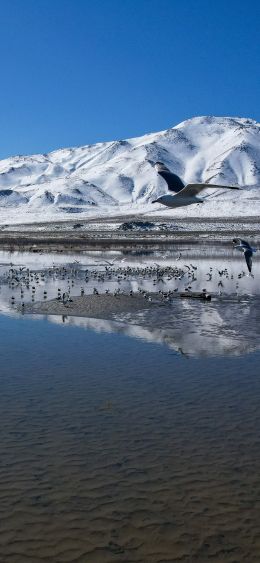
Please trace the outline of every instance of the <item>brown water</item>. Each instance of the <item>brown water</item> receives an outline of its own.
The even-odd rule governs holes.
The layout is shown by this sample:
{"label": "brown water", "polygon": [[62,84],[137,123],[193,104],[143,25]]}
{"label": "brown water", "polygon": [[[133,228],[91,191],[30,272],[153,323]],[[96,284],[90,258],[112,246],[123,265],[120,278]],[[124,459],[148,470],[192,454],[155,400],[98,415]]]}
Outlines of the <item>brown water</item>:
{"label": "brown water", "polygon": [[[1,425],[0,430],[0,561],[4,563],[114,563],[168,563],[173,562],[260,563],[260,400],[259,353],[255,344],[254,352],[248,353],[246,340],[240,356],[225,355],[220,321],[214,339],[222,338],[217,356],[200,358],[189,357],[167,345],[167,340],[145,342],[144,332],[126,335],[118,332],[100,332],[100,325],[78,326],[51,323],[44,319],[37,320],[0,316],[1,357],[0,394]],[[258,305],[256,301],[251,331],[257,333]],[[201,304],[193,303],[186,314],[194,319]],[[230,326],[229,337],[237,337]],[[213,318],[220,314],[213,309]],[[194,333],[200,333],[199,324]]]}

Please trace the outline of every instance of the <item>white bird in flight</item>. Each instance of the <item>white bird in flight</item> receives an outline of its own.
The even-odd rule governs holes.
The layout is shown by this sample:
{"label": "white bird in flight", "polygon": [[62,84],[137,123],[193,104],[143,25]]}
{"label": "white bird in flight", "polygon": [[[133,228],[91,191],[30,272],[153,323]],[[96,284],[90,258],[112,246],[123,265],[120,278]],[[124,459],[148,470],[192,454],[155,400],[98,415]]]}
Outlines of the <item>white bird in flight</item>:
{"label": "white bird in flight", "polygon": [[251,247],[249,243],[246,241],[239,238],[235,238],[233,239],[234,247],[235,248],[244,253],[244,255],[249,272],[251,273],[252,269],[252,257],[254,252],[256,252],[256,249]]}
{"label": "white bird in flight", "polygon": [[188,184],[185,186],[181,179],[177,175],[173,173],[161,162],[151,163],[157,171],[160,176],[163,177],[167,184],[170,192],[174,192],[174,194],[166,194],[161,196],[151,203],[160,203],[168,207],[174,208],[199,203],[203,203],[204,199],[197,198],[197,195],[203,190],[208,188],[219,189],[235,189],[239,191],[240,187],[218,185],[202,183],[200,184],[196,183]]}

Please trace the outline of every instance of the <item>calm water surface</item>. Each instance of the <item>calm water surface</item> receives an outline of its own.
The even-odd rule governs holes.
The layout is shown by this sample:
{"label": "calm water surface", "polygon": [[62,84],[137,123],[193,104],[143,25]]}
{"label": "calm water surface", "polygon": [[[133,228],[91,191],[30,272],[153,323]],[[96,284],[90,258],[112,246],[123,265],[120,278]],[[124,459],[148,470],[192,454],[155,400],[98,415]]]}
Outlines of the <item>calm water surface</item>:
{"label": "calm water surface", "polygon": [[[16,315],[9,301],[11,288],[2,280],[2,310],[5,314],[0,315],[1,357],[0,390],[1,427],[0,486],[0,561],[7,563],[49,562],[54,563],[111,563],[115,562],[152,563],[179,562],[260,563],[260,380],[259,375],[260,343],[259,328],[260,308],[256,278],[246,278],[246,283],[251,285],[251,294],[242,287],[240,295],[230,290],[228,300],[208,303],[176,301],[174,307],[162,308],[162,314],[154,318],[153,312],[128,315],[112,320],[50,317],[34,319]],[[240,272],[227,256],[230,274],[224,280],[228,286]],[[36,268],[35,257],[16,256],[18,264],[31,260],[30,268]],[[208,269],[203,271],[197,258],[199,275],[204,282]]]}

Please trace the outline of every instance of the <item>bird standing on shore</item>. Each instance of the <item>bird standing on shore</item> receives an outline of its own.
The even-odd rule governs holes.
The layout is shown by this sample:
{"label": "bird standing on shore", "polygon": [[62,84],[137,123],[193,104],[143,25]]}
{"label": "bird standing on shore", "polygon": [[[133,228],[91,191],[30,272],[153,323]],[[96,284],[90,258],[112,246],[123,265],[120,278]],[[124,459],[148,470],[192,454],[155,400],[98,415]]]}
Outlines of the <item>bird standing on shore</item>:
{"label": "bird standing on shore", "polygon": [[235,248],[244,253],[244,255],[249,272],[251,273],[252,269],[252,257],[254,252],[256,252],[256,249],[251,247],[249,243],[246,241],[239,238],[234,238],[233,240],[234,248]]}

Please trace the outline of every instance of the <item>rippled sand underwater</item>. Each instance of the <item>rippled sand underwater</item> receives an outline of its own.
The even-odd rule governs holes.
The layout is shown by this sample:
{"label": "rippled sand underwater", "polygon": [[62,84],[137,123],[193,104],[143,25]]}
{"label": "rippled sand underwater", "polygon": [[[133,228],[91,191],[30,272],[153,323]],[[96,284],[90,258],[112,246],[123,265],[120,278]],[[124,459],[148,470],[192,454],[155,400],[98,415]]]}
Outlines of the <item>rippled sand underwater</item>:
{"label": "rippled sand underwater", "polygon": [[[260,388],[258,372],[259,353],[237,358],[186,359],[164,346],[137,341],[121,335],[99,334],[77,328],[59,326],[42,321],[8,319],[1,317],[2,358],[0,405],[1,411],[0,497],[1,501],[0,560],[8,562],[47,561],[53,562],[174,561],[259,561],[259,510],[260,488],[259,471]],[[13,341],[20,334],[15,354]]]}
{"label": "rippled sand underwater", "polygon": [[156,319],[146,313],[119,318],[112,321],[89,319],[52,319],[0,316],[1,355],[0,390],[1,425],[0,430],[0,561],[7,563],[49,562],[54,563],[104,563],[123,562],[162,563],[168,562],[260,563],[260,459],[259,300],[250,298],[238,304],[233,301],[221,305],[190,302],[180,309],[174,320],[170,309],[160,326],[155,327]]}

